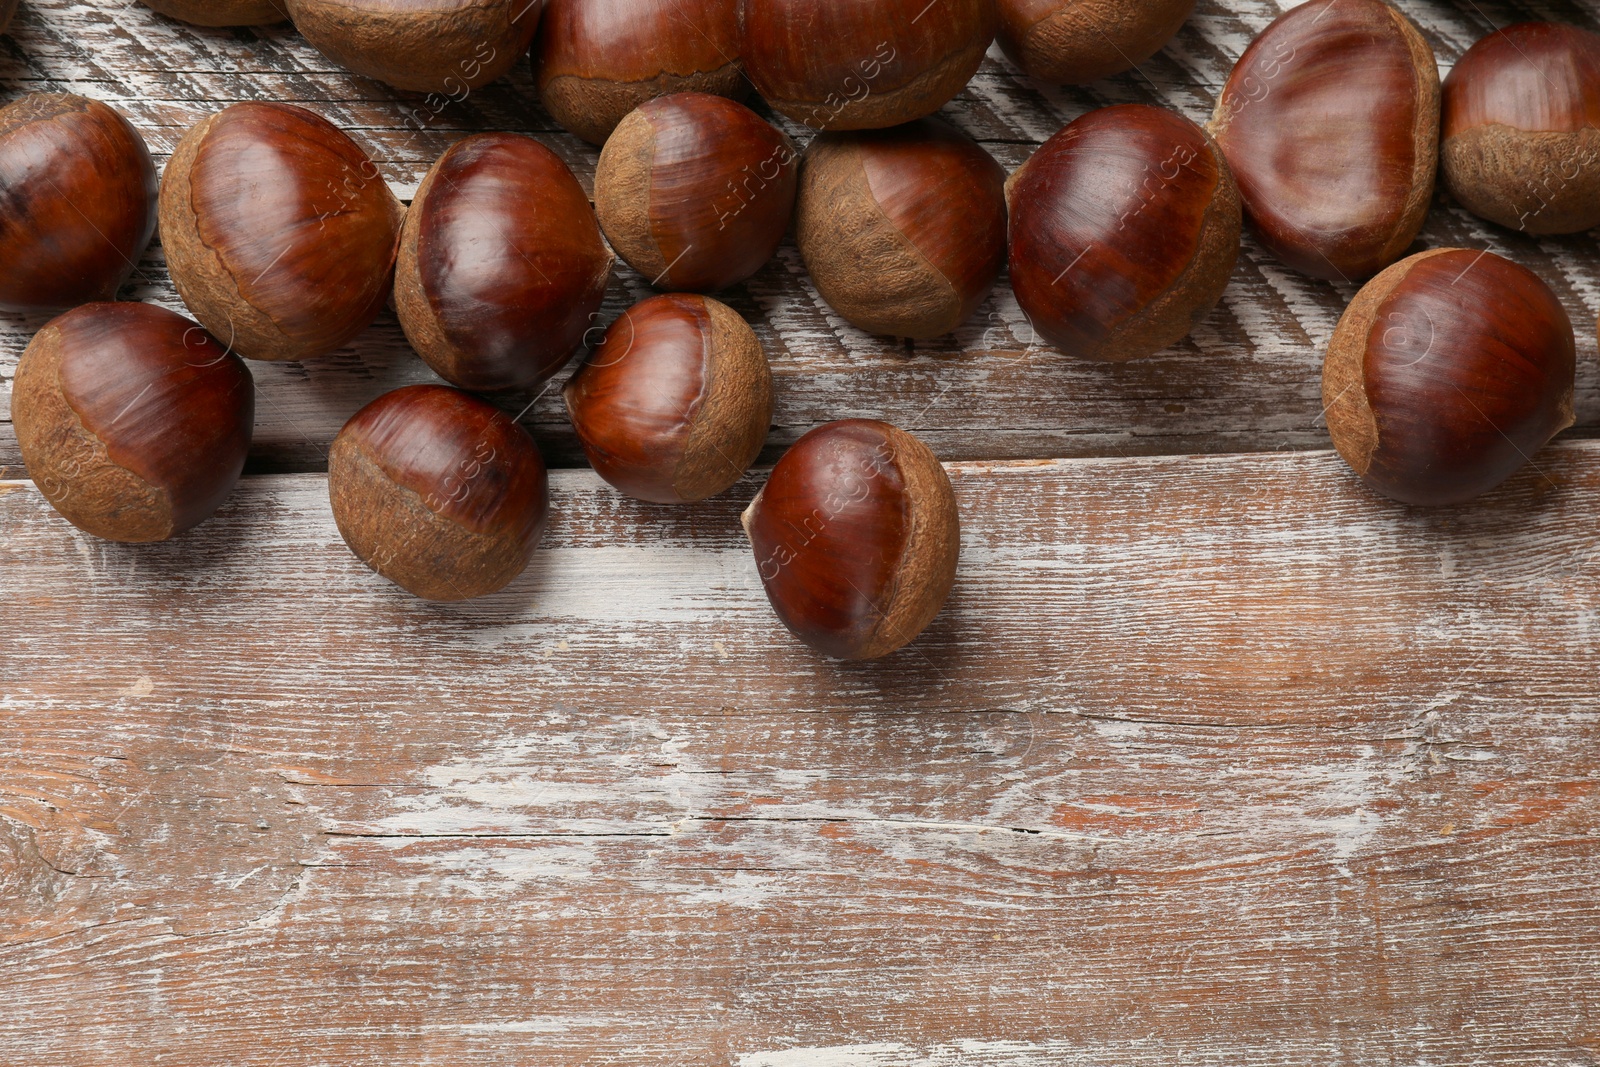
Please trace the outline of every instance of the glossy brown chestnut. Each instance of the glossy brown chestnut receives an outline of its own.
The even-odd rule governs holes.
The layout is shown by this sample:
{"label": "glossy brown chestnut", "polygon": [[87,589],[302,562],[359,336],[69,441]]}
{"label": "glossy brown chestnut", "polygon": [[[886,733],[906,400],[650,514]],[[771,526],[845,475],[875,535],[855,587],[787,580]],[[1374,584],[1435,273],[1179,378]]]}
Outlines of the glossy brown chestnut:
{"label": "glossy brown chestnut", "polygon": [[291,104],[238,103],[200,122],[182,139],[168,164],[161,184],[160,209],[162,239],[173,282],[191,312],[220,340],[246,357],[264,360],[299,360],[327,354],[346,344],[372,322],[390,295],[403,210],[375,166],[351,139],[319,116]]}
{"label": "glossy brown chestnut", "polygon": [[595,144],[603,144],[622,119],[637,106],[657,97],[690,90],[742,100],[749,92],[739,57],[738,0],[697,0],[691,7],[678,0],[548,0],[536,49],[539,87],[544,107],[563,127]]}
{"label": "glossy brown chestnut", "polygon": [[755,333],[737,313],[711,298],[687,294],[670,294],[649,298],[623,313],[564,389],[571,420],[591,465],[605,481],[631,497],[658,503],[694,502],[722,492],[737,481],[758,455],[770,427],[773,407],[770,368]]}
{"label": "glossy brown chestnut", "polygon": [[796,220],[798,247],[819,293],[849,322],[868,332],[923,339],[945,335],[969,318],[989,293],[1006,261],[1005,171],[979,144],[942,122],[926,119],[885,131],[821,134],[810,143],[802,162]]}
{"label": "glossy brown chestnut", "polygon": [[1529,457],[1573,421],[1575,344],[1572,326],[1558,299],[1533,272],[1489,252],[1438,249],[1414,255],[1380,274],[1360,291],[1335,330],[1324,368],[1323,391],[1329,429],[1340,454],[1371,488],[1409,504],[1438,505],[1464,502],[1496,487],[1529,461]]}
{"label": "glossy brown chestnut", "polygon": [[1279,16],[1245,51],[1222,92],[1210,128],[1234,172],[1246,210],[1263,244],[1288,266],[1314,277],[1343,282],[1366,278],[1402,256],[1421,230],[1431,200],[1437,171],[1440,85],[1434,52],[1406,16],[1382,0],[1312,0]]}
{"label": "glossy brown chestnut", "polygon": [[253,429],[254,385],[246,365],[192,321],[157,306],[134,303],[94,303],[72,310],[46,324],[26,349],[19,364],[12,394],[12,416],[24,463],[42,493],[65,519],[94,536],[124,542],[148,542],[169,539],[209,518],[232,491],[243,468]]}
{"label": "glossy brown chestnut", "polygon": [[508,416],[484,400],[442,385],[415,385],[384,394],[356,413],[337,435],[329,456],[329,492],[335,520],[348,546],[376,572],[420,598],[443,601],[463,600],[496,592],[525,570],[544,528],[548,507],[548,476],[533,439]]}
{"label": "glossy brown chestnut", "polygon": [[1030,77],[1049,83],[1084,85],[1130,70],[1153,56],[1174,37],[1195,8],[1192,0],[996,0],[999,16],[998,39],[1007,55]]}
{"label": "glossy brown chestnut", "polygon": [[429,171],[406,216],[396,274],[395,295],[400,322],[413,347],[441,377],[464,388],[488,391],[535,387],[558,371],[578,349],[603,300],[614,258],[604,244],[586,193],[559,156],[530,137],[488,133],[471,136],[452,146]]}
{"label": "glossy brown chestnut", "polygon": [[657,288],[710,293],[745,280],[773,257],[792,217],[797,187],[798,155],[789,138],[740,103],[702,93],[680,93],[651,100],[628,115],[605,144],[595,176],[595,204],[601,226],[616,251]]}
{"label": "glossy brown chestnut", "polygon": [[1148,105],[1122,105],[1087,113],[1047,141],[1010,180],[1010,274],[1016,298],[1039,336],[1067,353],[1101,361],[1122,361],[1148,356],[1184,338],[1216,306],[1226,288],[1239,251],[1242,215],[1238,193],[1223,156],[1203,130],[1178,114]]}
{"label": "glossy brown chestnut", "polygon": [[937,615],[953,586],[960,548],[959,513],[948,477],[932,452],[916,438],[887,424],[867,419],[829,423],[806,434],[786,453],[742,518],[764,586],[778,617],[804,644],[837,659],[870,659],[888,655],[915,639]]}
{"label": "glossy brown chestnut", "polygon": [[151,238],[156,222],[156,172],[142,136],[118,113],[104,104],[71,94],[32,94],[0,109],[0,309],[30,312],[57,310],[92,301],[111,300],[130,275]]}
{"label": "glossy brown chestnut", "polygon": [[1463,55],[1443,84],[1441,173],[1448,191],[1471,212],[1496,223],[1533,234],[1577,233],[1600,225],[1600,35],[1569,25],[1533,22],[1512,25],[1479,41]]}
{"label": "glossy brown chestnut", "polygon": [[146,6],[161,14],[196,25],[221,27],[266,25],[284,21],[288,17],[283,0],[141,0]]}
{"label": "glossy brown chestnut", "polygon": [[743,53],[747,72],[757,91],[780,113],[818,129],[845,130],[889,127],[930,115],[959,93],[976,73],[994,36],[997,20],[991,0],[742,0]]}
{"label": "glossy brown chestnut", "polygon": [[292,21],[308,42],[331,59],[357,73],[405,90],[435,93],[457,98],[506,74],[527,51],[537,31],[542,7],[538,0],[284,0]]}

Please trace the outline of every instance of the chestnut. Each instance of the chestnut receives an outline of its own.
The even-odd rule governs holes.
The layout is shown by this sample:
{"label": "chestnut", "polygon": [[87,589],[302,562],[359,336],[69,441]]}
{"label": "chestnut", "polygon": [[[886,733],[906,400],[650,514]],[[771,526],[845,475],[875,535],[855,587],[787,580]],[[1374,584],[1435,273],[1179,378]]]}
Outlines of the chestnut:
{"label": "chestnut", "polygon": [[606,143],[595,176],[595,205],[601,226],[616,251],[654,286],[669,290],[711,292],[744,281],[773,257],[792,217],[797,185],[798,155],[790,139],[741,103],[702,93],[679,93],[651,100],[627,115]]}
{"label": "chestnut", "polygon": [[783,456],[742,518],[753,549],[761,580],[778,617],[804,643],[827,656],[849,660],[878,658],[892,653],[915,639],[937,615],[953,586],[960,548],[959,514],[949,479],[933,453],[914,436],[879,421],[853,419],[828,424],[808,432]]}
{"label": "chestnut", "polygon": [[1054,84],[1085,85],[1129,70],[1153,56],[1173,38],[1194,10],[1195,0],[1142,0],[1133,4],[1125,0],[995,0],[999,15],[998,39],[1005,53],[1031,78]]}
{"label": "chestnut", "polygon": [[350,138],[314,113],[286,103],[237,103],[199,123],[183,137],[167,165],[160,191],[161,231],[172,281],[190,310],[209,331],[246,357],[264,360],[300,360],[330,353],[349,342],[372,322],[389,297],[404,207],[388,188],[374,164]]}
{"label": "chestnut", "polygon": [[1446,188],[1468,211],[1496,223],[1536,235],[1577,233],[1600,225],[1600,40],[1600,35],[1571,25],[1530,21],[1507,27],[1480,40],[1462,56],[1443,83],[1441,172]]}
{"label": "chestnut", "polygon": [[210,517],[232,491],[243,469],[253,430],[254,384],[246,365],[192,321],[160,307],[136,303],[91,303],[52,319],[35,337],[21,356],[12,390],[12,417],[24,464],[45,498],[71,523],[96,537],[125,542],[159,542],[188,530]]}
{"label": "chestnut", "polygon": [[699,0],[690,8],[678,0],[547,0],[536,50],[539,88],[544,107],[564,128],[596,145],[602,144],[625,116],[642,103],[659,96],[692,90],[741,100],[749,92],[739,55],[738,0]]}
{"label": "chestnut", "polygon": [[1227,163],[1203,129],[1172,111],[1145,105],[1122,105],[1088,112],[1052,137],[1010,179],[1007,189],[1010,212],[1010,275],[1016,298],[1039,336],[1069,354],[1096,360],[1118,362],[1148,356],[1184,338],[1217,305],[1228,283],[1240,248],[1242,216],[1239,196]]}
{"label": "chestnut", "polygon": [[1323,395],[1330,433],[1339,452],[1366,484],[1384,495],[1409,504],[1439,505],[1465,502],[1499,485],[1527,462],[1532,454],[1574,421],[1575,342],[1573,328],[1558,299],[1534,272],[1491,253],[1446,248],[1419,253],[1385,270],[1361,290],[1336,327],[1324,366]]}
{"label": "chestnut", "polygon": [[19,0],[0,0],[0,34],[5,32],[15,14]]}
{"label": "chestnut", "polygon": [[30,94],[0,109],[0,293],[0,309],[28,312],[53,311],[89,302],[112,300],[131,274],[153,234],[156,221],[157,174],[143,138],[119,113],[102,103],[71,94]]}
{"label": "chestnut", "polygon": [[996,31],[995,0],[742,0],[742,47],[746,70],[757,91],[780,113],[818,129],[846,130],[890,127],[932,114],[963,89],[977,71]]}
{"label": "chestnut", "polygon": [[1245,50],[1220,95],[1210,129],[1233,170],[1247,212],[1263,244],[1286,265],[1313,277],[1344,282],[1366,278],[1402,256],[1420,232],[1430,204],[1437,172],[1440,86],[1435,55],[1410,19],[1382,0],[1328,0],[1294,7],[1279,17]]}
{"label": "chestnut", "polygon": [[615,321],[564,390],[568,412],[588,460],[600,476],[623,493],[653,503],[695,502],[719,493],[735,483],[760,453],[771,423],[773,406],[770,368],[753,330],[735,311],[710,298],[686,293],[655,296],[634,306]]}
{"label": "chestnut", "polygon": [[532,138],[513,134],[485,133],[467,137],[450,148],[431,168],[414,199],[402,230],[394,293],[400,322],[413,347],[441,377],[464,388],[484,391],[531,388],[550,378],[576,352],[604,297],[614,258],[605,246],[586,193],[559,156]]}
{"label": "chestnut", "polygon": [[146,6],[159,13],[182,21],[201,26],[225,27],[266,25],[284,21],[288,17],[282,0],[141,0]]}
{"label": "chestnut", "polygon": [[399,89],[459,96],[493,81],[507,73],[528,50],[538,28],[542,7],[540,0],[285,0],[289,15],[302,36],[325,56],[358,74],[381,81]]}
{"label": "chestnut", "polygon": [[548,512],[548,477],[541,455],[526,431],[491,403],[442,385],[414,385],[382,395],[355,414],[338,433],[329,454],[329,494],[336,523],[349,548],[374,571],[417,596],[438,601],[464,600],[496,592],[525,570],[543,530]]}
{"label": "chestnut", "polygon": [[824,133],[812,140],[802,160],[796,220],[798,247],[819,293],[848,321],[867,332],[927,340],[949,333],[971,316],[995,285],[1006,258],[1005,170],[980,146],[964,134],[937,120],[925,119],[887,131]]}

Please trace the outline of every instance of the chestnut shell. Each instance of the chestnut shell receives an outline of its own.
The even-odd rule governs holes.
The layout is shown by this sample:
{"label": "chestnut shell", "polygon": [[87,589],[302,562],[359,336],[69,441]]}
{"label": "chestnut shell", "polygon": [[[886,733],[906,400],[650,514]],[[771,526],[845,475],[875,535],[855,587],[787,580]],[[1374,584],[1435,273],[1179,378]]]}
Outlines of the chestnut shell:
{"label": "chestnut shell", "polygon": [[1414,505],[1463,503],[1501,484],[1573,420],[1575,341],[1570,319],[1549,287],[1532,272],[1493,253],[1438,248],[1412,256],[1381,273],[1360,291],[1335,330],[1324,369],[1322,394],[1335,446],[1365,483],[1386,496]]}
{"label": "chestnut shell", "polygon": [[770,427],[773,408],[771,374],[765,354],[749,325],[735,311],[708,297],[670,293],[644,300],[621,315],[564,389],[567,408],[588,460],[602,479],[631,497],[658,503],[690,502],[716,495],[736,482],[759,454]]}
{"label": "chestnut shell", "polygon": [[791,220],[797,190],[799,157],[789,138],[741,103],[701,93],[680,93],[651,100],[627,116],[604,145],[595,177],[595,205],[601,226],[616,251],[658,289],[711,293],[749,278],[774,256]]}
{"label": "chestnut shell", "polygon": [[1536,235],[1583,232],[1600,224],[1600,35],[1570,25],[1536,22],[1515,24],[1482,39],[1462,56],[1443,83],[1441,175],[1451,195],[1475,214],[1498,224]]}
{"label": "chestnut shell", "polygon": [[536,50],[539,89],[544,107],[563,127],[594,144],[602,145],[622,119],[636,107],[656,97],[690,90],[742,100],[750,91],[739,56],[738,0],[698,0],[691,9],[678,0],[547,0]]}
{"label": "chestnut shell", "polygon": [[24,462],[43,495],[70,522],[97,537],[126,542],[162,541],[206,520],[230,494],[243,469],[253,430],[254,384],[245,364],[189,319],[151,304],[95,302],[70,311],[49,322],[30,343],[19,364],[12,394],[12,416]]}
{"label": "chestnut shell", "polygon": [[1009,181],[1011,282],[1017,299],[1039,336],[1069,354],[1102,361],[1122,361],[1150,355],[1184,338],[1217,305],[1229,281],[1240,247],[1242,207],[1228,166],[1206,132],[1176,113],[1145,105],[1123,105],[1089,112],[1049,139]]}
{"label": "chestnut shell", "polygon": [[372,322],[390,295],[403,210],[373,163],[349,137],[316,114],[291,104],[238,103],[198,123],[180,142],[167,166],[160,193],[161,232],[172,280],[190,310],[214,335],[246,357],[265,360],[299,360],[327,354],[348,343]]}
{"label": "chestnut shell", "polygon": [[1401,257],[1419,234],[1432,199],[1438,160],[1440,89],[1436,57],[1407,16],[1381,0],[1322,0],[1298,5],[1275,20],[1244,52],[1220,96],[1210,128],[1233,170],[1247,212],[1263,244],[1287,265],[1313,277],[1342,282],[1364,279]]}
{"label": "chestnut shell", "polygon": [[813,281],[823,298],[848,321],[867,332],[921,339],[943,336],[968,319],[991,291],[1006,261],[1005,171],[978,143],[941,121],[926,119],[884,131],[819,134],[807,148],[802,164],[796,218],[797,244]]}
{"label": "chestnut shell", "polygon": [[845,419],[806,433],[784,456],[742,518],[764,587],[779,618],[804,644],[837,659],[871,659],[890,654],[916,638],[939,612],[954,583],[960,547],[959,514],[949,479],[931,451],[915,437],[883,422]]}
{"label": "chestnut shell", "polygon": [[318,50],[346,68],[400,89],[458,97],[497,79],[509,71],[528,50],[538,28],[543,5],[537,0],[284,0],[297,30]]}
{"label": "chestnut shell", "polygon": [[144,139],[121,114],[100,102],[70,94],[30,94],[0,109],[0,309],[29,312],[52,311],[94,301],[111,301],[131,275],[156,226],[157,177]]}
{"label": "chestnut shell", "polygon": [[6,32],[18,6],[19,0],[0,0],[0,33]]}
{"label": "chestnut shell", "polygon": [[402,232],[394,291],[400,323],[414,348],[441,377],[463,388],[492,391],[535,387],[556,373],[576,352],[601,305],[613,265],[584,189],[556,153],[528,136],[488,133],[466,137],[447,150],[429,171],[409,209]]}
{"label": "chestnut shell", "polygon": [[998,40],[1006,54],[1030,77],[1053,84],[1085,85],[1129,70],[1153,56],[1174,37],[1195,8],[1195,0],[995,0],[999,16]]}
{"label": "chestnut shell", "polygon": [[339,432],[329,454],[329,496],[339,531],[353,552],[376,572],[421,598],[443,601],[463,600],[495,592],[511,582],[526,568],[544,528],[548,509],[548,476],[539,451],[527,432],[491,403],[443,385],[415,385],[384,394],[356,413]]}
{"label": "chestnut shell", "polygon": [[932,114],[962,90],[976,73],[995,34],[996,16],[990,0],[742,0],[743,55],[747,73],[758,92],[780,113],[818,129],[845,130],[890,127]]}
{"label": "chestnut shell", "polygon": [[194,25],[222,27],[268,25],[284,21],[289,17],[283,0],[140,0],[144,5],[159,13]]}

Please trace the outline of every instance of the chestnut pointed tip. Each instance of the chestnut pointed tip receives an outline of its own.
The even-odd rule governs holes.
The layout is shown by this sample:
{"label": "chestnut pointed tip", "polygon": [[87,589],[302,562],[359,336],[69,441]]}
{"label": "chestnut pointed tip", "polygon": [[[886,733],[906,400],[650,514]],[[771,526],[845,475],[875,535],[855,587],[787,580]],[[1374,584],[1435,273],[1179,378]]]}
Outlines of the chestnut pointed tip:
{"label": "chestnut pointed tip", "polygon": [[757,493],[751,502],[741,514],[740,518],[741,526],[747,539],[753,541],[753,535],[752,531],[759,509],[764,491],[764,489]]}

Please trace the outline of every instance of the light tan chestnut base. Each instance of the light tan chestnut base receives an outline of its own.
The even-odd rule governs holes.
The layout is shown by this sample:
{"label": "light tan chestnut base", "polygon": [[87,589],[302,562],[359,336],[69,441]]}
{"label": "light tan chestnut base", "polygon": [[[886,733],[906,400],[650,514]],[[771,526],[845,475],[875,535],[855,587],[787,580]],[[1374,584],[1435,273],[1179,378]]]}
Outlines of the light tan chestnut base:
{"label": "light tan chestnut base", "polygon": [[430,509],[418,493],[394,482],[359,446],[337,437],[329,453],[329,489],[331,506],[338,529],[352,552],[375,572],[414,595],[429,600],[447,602],[470,599],[499,591],[520,575],[530,558],[513,543],[473,532]]}
{"label": "light tan chestnut base", "polygon": [[798,247],[820,295],[845,319],[865,332],[923,340],[944,336],[962,323],[964,307],[955,287],[890,220],[874,198],[860,155],[853,145],[818,138],[804,156],[795,224]]}
{"label": "light tan chestnut base", "polygon": [[652,237],[649,211],[655,148],[654,124],[644,114],[635,111],[622,120],[606,143],[595,176],[594,199],[598,221],[609,242],[625,261],[652,283],[666,272],[668,265]]}
{"label": "light tan chestnut base", "polygon": [[874,88],[863,97],[853,100],[844,97],[818,102],[768,99],[767,103],[781,114],[819,130],[843,131],[884,128],[902,124],[932,114],[960,92],[968,83],[981,65],[988,43],[987,39],[975,41],[949,56],[900,88],[881,92]]}
{"label": "light tan chestnut base", "polygon": [[527,51],[537,28],[542,7],[527,0],[285,0],[296,28],[315,48],[346,68],[404,90],[455,94],[485,85],[508,72]]}
{"label": "light tan chestnut base", "polygon": [[737,482],[758,456],[770,429],[773,411],[772,381],[768,360],[753,330],[741,316],[720,302],[707,298],[704,305],[712,320],[707,355],[707,387],[697,406],[693,426],[673,478],[673,489],[682,502],[693,502],[719,494]]}
{"label": "light tan chestnut base", "polygon": [[1441,171],[1448,191],[1473,214],[1506,227],[1535,235],[1568,234],[1586,231],[1600,224],[1600,130],[1586,129],[1574,132],[1527,132],[1496,124],[1474,127],[1445,140],[1441,155]]}
{"label": "light tan chestnut base", "polygon": [[1001,44],[1030,77],[1052,84],[1086,85],[1128,70],[1157,52],[1177,33],[1194,8],[1194,0],[1068,0],[1059,10],[1025,29],[1008,25],[1010,20],[1002,16]]}
{"label": "light tan chestnut base", "polygon": [[742,66],[735,62],[711,71],[683,75],[664,73],[655,78],[641,81],[622,82],[565,75],[541,81],[540,89],[542,104],[555,120],[567,130],[595,145],[603,145],[626,116],[640,105],[658,97],[683,92],[698,92],[740,100],[747,98],[748,92]]}
{"label": "light tan chestnut base", "polygon": [[146,6],[157,12],[194,25],[221,27],[268,25],[285,21],[288,16],[283,0],[141,0]]}
{"label": "light tan chestnut base", "polygon": [[138,543],[167,540],[176,532],[170,495],[112,460],[101,440],[89,431],[65,398],[60,378],[60,333],[48,325],[32,340],[19,363],[12,394],[12,418],[23,460],[37,487],[57,511],[73,525],[101,539]]}

